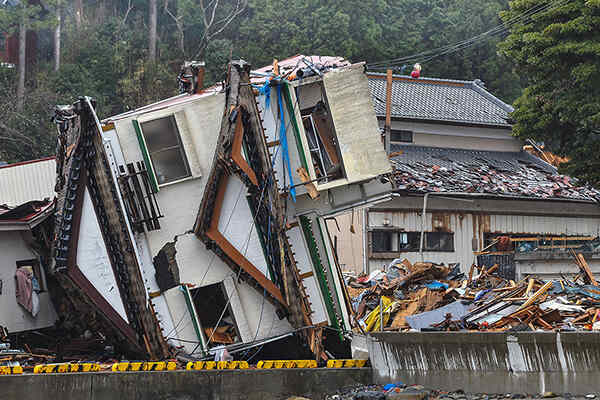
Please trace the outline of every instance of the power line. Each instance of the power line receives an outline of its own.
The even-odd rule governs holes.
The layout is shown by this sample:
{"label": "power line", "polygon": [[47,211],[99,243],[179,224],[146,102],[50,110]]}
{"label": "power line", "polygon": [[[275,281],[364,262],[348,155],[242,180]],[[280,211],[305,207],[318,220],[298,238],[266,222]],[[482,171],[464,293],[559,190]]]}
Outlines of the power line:
{"label": "power line", "polygon": [[569,0],[559,0],[557,1],[535,6],[491,29],[468,39],[449,45],[442,46],[434,49],[417,53],[407,56],[389,60],[372,63],[368,64],[368,67],[374,69],[379,68],[383,68],[387,66],[394,66],[411,61],[418,61],[425,62],[441,56],[453,53],[482,43],[496,36],[501,35],[509,30],[511,26],[526,19],[546,11],[560,7],[571,1]]}
{"label": "power line", "polygon": [[508,26],[513,24],[544,10],[552,5],[552,3],[547,3],[549,4],[537,5],[527,10],[521,14],[487,31],[468,39],[460,41],[454,44],[442,46],[438,48],[395,59],[369,64],[375,66],[382,64],[393,64],[407,61],[414,60],[420,57],[426,57],[436,53],[436,52],[443,51],[470,43],[502,31],[508,29]]}

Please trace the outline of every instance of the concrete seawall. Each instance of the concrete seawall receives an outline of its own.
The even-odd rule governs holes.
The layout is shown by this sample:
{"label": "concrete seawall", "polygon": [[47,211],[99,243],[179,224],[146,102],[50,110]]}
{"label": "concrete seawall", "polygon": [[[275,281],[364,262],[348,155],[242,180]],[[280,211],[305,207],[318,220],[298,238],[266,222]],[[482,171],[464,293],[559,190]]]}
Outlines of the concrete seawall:
{"label": "concrete seawall", "polygon": [[320,399],[327,393],[331,393],[342,387],[355,385],[372,383],[372,373],[370,368],[347,368],[343,369],[294,369],[260,370],[183,371],[96,373],[47,374],[0,376],[0,399],[7,400],[44,399],[77,400],[184,400],[283,399],[294,395]]}
{"label": "concrete seawall", "polygon": [[375,381],[381,383],[401,381],[407,383],[419,383],[429,387],[449,390],[460,389],[471,392],[492,393],[538,393],[549,391],[561,393],[583,394],[600,390],[600,334],[589,332],[519,332],[515,333],[455,332],[400,333],[396,332],[371,333],[367,340]]}

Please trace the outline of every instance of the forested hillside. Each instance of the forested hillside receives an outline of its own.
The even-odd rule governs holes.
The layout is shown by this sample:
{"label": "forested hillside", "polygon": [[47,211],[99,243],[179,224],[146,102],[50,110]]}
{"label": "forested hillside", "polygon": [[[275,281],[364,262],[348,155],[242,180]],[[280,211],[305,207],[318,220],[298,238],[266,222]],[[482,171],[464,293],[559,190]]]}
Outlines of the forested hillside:
{"label": "forested hillside", "polygon": [[[347,0],[324,1],[312,0],[291,2],[274,0],[201,0],[49,0],[44,2],[30,1],[26,7],[21,0],[6,0],[0,11],[0,32],[18,37],[23,27],[37,32],[36,58],[26,64],[25,81],[19,86],[19,68],[0,67],[0,160],[10,162],[53,154],[55,141],[54,128],[49,120],[54,104],[72,102],[77,96],[88,95],[97,98],[100,117],[105,117],[176,93],[176,76],[182,60],[205,60],[208,68],[207,80],[215,82],[222,77],[224,66],[230,58],[244,58],[255,66],[271,63],[273,58],[282,58],[300,53],[343,56],[353,61],[377,62],[411,55],[468,39],[501,24],[499,12],[508,8],[507,0]],[[491,35],[484,35],[465,49],[447,54],[434,53],[434,57],[415,57],[396,64],[398,70],[408,74],[414,61],[423,62],[423,76],[461,79],[481,79],[493,93],[510,103],[520,95],[522,82],[510,62],[498,53],[497,45],[506,35],[506,29]]]}

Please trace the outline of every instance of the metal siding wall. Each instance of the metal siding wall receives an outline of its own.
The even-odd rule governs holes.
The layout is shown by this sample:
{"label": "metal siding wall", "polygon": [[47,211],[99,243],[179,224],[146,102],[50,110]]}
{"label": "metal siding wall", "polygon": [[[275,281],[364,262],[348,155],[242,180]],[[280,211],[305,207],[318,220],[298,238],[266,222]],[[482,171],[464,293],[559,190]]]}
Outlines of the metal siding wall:
{"label": "metal siding wall", "polygon": [[[467,271],[475,260],[472,245],[472,240],[477,238],[478,248],[482,248],[482,240],[485,232],[551,234],[590,235],[594,236],[599,234],[599,220],[594,218],[551,217],[539,216],[503,215],[494,215],[463,213],[450,213],[450,222],[448,229],[454,233],[455,252],[423,252],[424,261],[429,261],[446,264],[460,262],[462,271]],[[421,214],[415,211],[405,212],[397,211],[377,212],[369,211],[369,229],[383,227],[383,221],[387,218],[390,222],[389,227],[396,227],[409,231],[421,231]],[[393,259],[377,259],[369,258],[369,270],[381,269],[383,265],[388,265]],[[402,253],[401,258],[405,258],[414,263],[421,260],[418,252]],[[432,231],[432,213],[427,212],[426,216],[425,231]]]}
{"label": "metal siding wall", "polygon": [[588,218],[554,217],[532,216],[496,215],[490,215],[490,232],[515,233],[527,233],[542,234],[546,233],[574,235],[598,235],[599,231],[599,219]]}
{"label": "metal siding wall", "polygon": [[[474,257],[472,249],[473,227],[473,214],[464,214],[452,213],[450,216],[449,230],[454,233],[454,252],[431,252],[423,251],[423,260],[447,264],[459,262],[463,271],[468,270],[474,261]],[[369,215],[369,228],[383,227],[383,220],[386,218],[390,220],[390,226],[401,228],[407,231],[416,231],[420,232],[422,219],[420,213],[414,212],[379,212],[375,213],[371,212]],[[371,258],[369,261],[370,270],[379,269],[385,264],[389,264],[393,259],[375,259]],[[412,263],[420,261],[420,257],[418,252],[407,252],[402,254],[400,258],[406,258]],[[426,213],[425,231],[432,231],[432,213]],[[459,215],[463,216],[462,221]]]}
{"label": "metal siding wall", "polygon": [[56,179],[56,164],[54,159],[47,160],[9,167],[0,168],[0,204],[6,204],[10,206],[17,206],[28,201],[37,200],[42,200],[46,198],[52,199],[55,195],[54,190]]}

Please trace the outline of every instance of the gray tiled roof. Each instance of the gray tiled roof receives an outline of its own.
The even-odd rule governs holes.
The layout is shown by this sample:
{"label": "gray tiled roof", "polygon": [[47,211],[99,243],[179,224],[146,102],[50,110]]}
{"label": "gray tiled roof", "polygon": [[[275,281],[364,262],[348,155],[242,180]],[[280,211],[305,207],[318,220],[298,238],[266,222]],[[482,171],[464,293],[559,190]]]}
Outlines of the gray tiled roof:
{"label": "gray tiled roof", "polygon": [[555,168],[525,151],[512,152],[479,151],[391,144],[391,152],[400,153],[391,159],[395,172],[396,182],[399,189],[417,193],[436,192],[464,192],[513,197],[526,197],[534,199],[551,199],[597,201],[600,197],[600,192],[590,187],[578,185],[574,178],[558,174]]}
{"label": "gray tiled roof", "polygon": [[[414,79],[408,76],[394,76],[392,87],[392,117],[409,119],[443,121],[471,124],[510,126],[507,121],[508,113],[513,110],[511,106],[504,103],[473,81],[460,81],[425,78]],[[374,102],[376,114],[385,117],[386,85],[385,74],[369,73],[369,84]]]}

